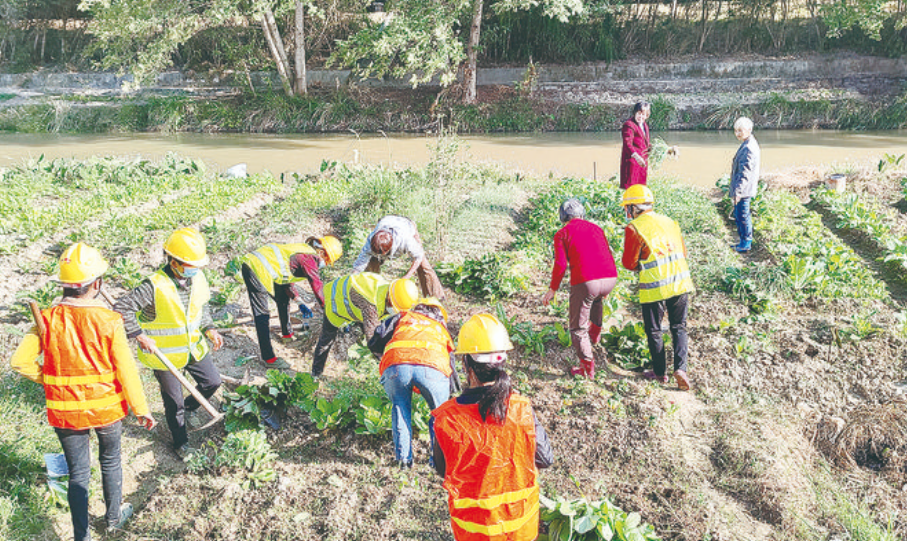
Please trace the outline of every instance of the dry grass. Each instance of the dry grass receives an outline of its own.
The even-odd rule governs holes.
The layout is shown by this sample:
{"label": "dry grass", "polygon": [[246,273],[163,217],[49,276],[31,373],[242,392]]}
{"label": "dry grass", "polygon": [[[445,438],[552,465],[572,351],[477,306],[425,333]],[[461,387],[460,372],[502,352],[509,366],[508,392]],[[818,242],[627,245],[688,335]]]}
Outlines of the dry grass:
{"label": "dry grass", "polygon": [[900,484],[907,481],[907,403],[900,401],[886,404],[861,406],[851,412],[843,428],[834,439],[822,438],[817,439],[816,444],[834,463],[843,468],[852,469],[863,467],[880,471],[893,483]]}

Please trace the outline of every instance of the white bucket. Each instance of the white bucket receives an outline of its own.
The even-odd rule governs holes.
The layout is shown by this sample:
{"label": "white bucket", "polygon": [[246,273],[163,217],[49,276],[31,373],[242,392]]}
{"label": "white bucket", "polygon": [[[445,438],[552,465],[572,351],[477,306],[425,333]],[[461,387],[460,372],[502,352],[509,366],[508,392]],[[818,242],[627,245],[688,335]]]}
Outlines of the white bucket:
{"label": "white bucket", "polygon": [[830,189],[837,191],[844,191],[846,186],[846,175],[839,173],[830,175],[827,180],[827,184]]}

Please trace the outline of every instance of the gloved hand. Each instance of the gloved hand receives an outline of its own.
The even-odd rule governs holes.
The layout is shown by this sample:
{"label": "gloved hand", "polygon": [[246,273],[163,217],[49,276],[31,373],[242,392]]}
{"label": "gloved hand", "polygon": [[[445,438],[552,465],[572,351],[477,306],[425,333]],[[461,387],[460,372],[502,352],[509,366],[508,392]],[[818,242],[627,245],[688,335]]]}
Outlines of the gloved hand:
{"label": "gloved hand", "polygon": [[312,311],[306,304],[300,303],[298,306],[301,317],[303,321],[302,324],[302,330],[307,332],[310,328],[310,322],[308,321],[314,317],[314,313]]}

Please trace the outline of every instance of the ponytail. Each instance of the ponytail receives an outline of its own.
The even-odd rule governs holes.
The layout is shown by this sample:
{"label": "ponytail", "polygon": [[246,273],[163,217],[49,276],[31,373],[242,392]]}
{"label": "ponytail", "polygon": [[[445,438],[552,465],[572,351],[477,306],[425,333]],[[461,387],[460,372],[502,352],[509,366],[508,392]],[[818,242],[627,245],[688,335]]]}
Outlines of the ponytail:
{"label": "ponytail", "polygon": [[465,355],[467,366],[481,383],[495,382],[487,390],[484,395],[478,403],[479,411],[484,423],[488,421],[489,414],[493,423],[503,424],[507,416],[510,395],[512,394],[512,385],[510,377],[503,369],[504,361],[496,363],[482,363],[475,361],[472,355]]}

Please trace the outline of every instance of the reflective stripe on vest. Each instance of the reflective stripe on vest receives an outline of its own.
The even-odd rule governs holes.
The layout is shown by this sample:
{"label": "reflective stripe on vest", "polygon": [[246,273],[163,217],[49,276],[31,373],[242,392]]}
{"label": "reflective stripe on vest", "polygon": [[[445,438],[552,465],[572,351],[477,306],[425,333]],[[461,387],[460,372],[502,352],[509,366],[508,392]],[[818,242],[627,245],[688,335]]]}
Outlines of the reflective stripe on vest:
{"label": "reflective stripe on vest", "polygon": [[69,411],[83,411],[103,408],[119,404],[125,400],[125,395],[121,392],[116,394],[110,395],[103,398],[91,400],[57,401],[59,400],[46,400],[47,408],[52,410]]}
{"label": "reflective stripe on vest", "polygon": [[[530,521],[534,519],[538,521],[539,516],[537,511],[536,513],[528,513],[521,517],[516,519],[504,521],[489,525],[467,522],[456,517],[452,517],[453,522],[467,532],[481,534],[490,537],[513,533],[523,528]],[[532,490],[533,494],[527,497],[527,503],[532,503],[534,496],[535,507],[538,509],[539,488],[535,486]]]}
{"label": "reflective stripe on vest", "polygon": [[43,384],[54,386],[65,386],[86,385],[100,383],[111,383],[115,381],[116,377],[116,373],[110,372],[111,373],[74,376],[65,376],[43,375]]}
{"label": "reflective stripe on vest", "polygon": [[[192,356],[198,362],[208,353],[208,345],[200,330],[202,311],[210,296],[207,280],[202,272],[198,273],[192,280],[188,307],[183,307],[176,284],[162,271],[158,271],[149,278],[154,287],[155,321],[145,322],[139,318],[139,323],[144,333],[148,335],[176,368],[183,368]],[[155,370],[168,370],[154,355],[139,348],[137,358],[145,365]]]}
{"label": "reflective stripe on vest", "polygon": [[650,211],[636,218],[631,224],[643,239],[650,252],[649,257],[639,264],[639,297],[641,303],[651,303],[674,297],[694,290],[689,269],[683,250],[683,242],[680,230],[676,223],[668,217]]}
{"label": "reflective stripe on vest", "polygon": [[295,283],[306,279],[306,277],[296,277],[292,275],[289,265],[289,260],[291,256],[298,253],[309,254],[317,253],[311,246],[303,243],[295,243],[293,244],[268,244],[245,256],[242,261],[248,265],[270,295],[274,296],[274,284]]}
{"label": "reflective stripe on vest", "polygon": [[379,318],[385,314],[385,308],[388,283],[380,274],[362,272],[339,278],[324,285],[325,307],[325,314],[330,322],[337,327],[341,327],[355,321],[362,321],[362,312],[352,303],[350,295],[353,289],[367,301],[375,306]]}

